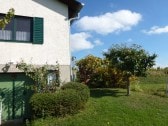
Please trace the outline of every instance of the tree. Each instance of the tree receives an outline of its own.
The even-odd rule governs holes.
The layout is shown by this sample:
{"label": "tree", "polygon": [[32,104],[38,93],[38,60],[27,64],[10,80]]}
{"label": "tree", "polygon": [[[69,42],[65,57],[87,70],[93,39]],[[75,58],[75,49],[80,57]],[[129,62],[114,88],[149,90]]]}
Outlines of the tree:
{"label": "tree", "polygon": [[76,64],[78,68],[78,77],[80,82],[84,82],[86,84],[91,80],[96,73],[96,69],[102,66],[102,59],[98,57],[96,57],[92,55],[88,55],[86,58],[79,60]]}
{"label": "tree", "polygon": [[142,48],[141,46],[134,44],[130,46],[128,46],[125,44],[120,44],[122,45],[117,44],[115,45],[113,45],[112,48],[109,49],[108,52],[104,53],[104,56],[110,61],[111,67],[114,67],[122,71],[123,71],[124,76],[126,81],[127,89],[127,95],[130,95],[130,82],[129,80],[131,76],[145,76],[146,74],[147,69],[151,68],[154,64],[155,66],[155,59],[157,56],[158,55],[154,54],[151,55],[143,49]]}
{"label": "tree", "polygon": [[86,84],[90,87],[98,88],[105,87],[117,87],[122,84],[123,84],[122,75],[123,77],[122,72],[114,68],[110,68],[109,65],[110,65],[108,60],[93,56],[94,55],[89,55],[84,58],[80,60],[76,63],[78,69],[77,76],[78,81],[82,82]]}
{"label": "tree", "polygon": [[14,15],[14,11],[15,12],[13,8],[9,9],[9,10],[5,16],[3,17],[5,18],[0,19],[0,28],[4,29],[5,27],[11,20]]}

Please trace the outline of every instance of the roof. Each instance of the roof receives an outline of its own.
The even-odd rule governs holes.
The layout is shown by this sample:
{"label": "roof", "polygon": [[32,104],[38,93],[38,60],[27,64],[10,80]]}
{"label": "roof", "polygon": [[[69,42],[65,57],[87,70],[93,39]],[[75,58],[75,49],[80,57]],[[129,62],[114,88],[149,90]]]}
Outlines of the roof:
{"label": "roof", "polygon": [[83,4],[78,1],[74,0],[58,0],[60,1],[68,6],[69,13],[69,17],[68,18],[70,19],[78,16],[78,14],[82,8],[83,6]]}

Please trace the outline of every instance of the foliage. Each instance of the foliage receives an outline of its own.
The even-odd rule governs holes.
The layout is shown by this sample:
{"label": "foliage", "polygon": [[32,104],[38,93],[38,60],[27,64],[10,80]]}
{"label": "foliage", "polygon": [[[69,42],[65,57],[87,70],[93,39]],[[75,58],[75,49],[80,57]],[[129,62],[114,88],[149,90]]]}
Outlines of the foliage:
{"label": "foliage", "polygon": [[34,117],[38,118],[52,116],[57,117],[61,117],[77,113],[80,109],[84,108],[86,103],[88,100],[90,96],[90,92],[89,88],[85,85],[80,83],[72,82],[68,82],[70,83],[67,83],[60,88],[62,89],[58,91],[53,93],[38,93],[34,94],[30,100],[30,103],[32,107]]}
{"label": "foliage", "polygon": [[81,100],[79,95],[77,91],[76,93],[76,90],[71,89],[67,89],[65,90],[61,90],[55,93],[38,93],[34,94],[30,100],[30,103],[32,107],[34,117],[38,118],[52,116],[58,117],[62,117],[68,115],[77,113],[81,108],[80,103],[81,105]]}
{"label": "foliage", "polygon": [[105,53],[104,54],[104,55],[110,62],[112,66],[116,68],[126,72],[130,74],[131,75],[140,76],[142,76],[146,75],[146,71],[154,65],[155,65],[155,58],[158,56],[155,54],[151,55],[143,49],[142,48],[141,46],[134,44],[129,47],[130,46],[125,45],[121,45],[115,44],[117,45],[113,45],[113,47],[109,49],[109,51]]}
{"label": "foliage", "polygon": [[51,93],[36,93],[31,97],[30,102],[30,103],[32,107],[33,115],[36,117],[43,117],[47,115],[50,115],[55,111],[51,110],[55,107],[53,107],[55,103],[55,98],[53,94]]}
{"label": "foliage", "polygon": [[64,90],[71,89],[72,89],[76,90],[81,100],[81,106],[84,106],[85,104],[88,100],[90,96],[90,91],[88,87],[88,86],[85,85],[81,83],[75,82],[69,82],[65,84],[60,88]]}
{"label": "foliage", "polygon": [[[108,64],[104,65],[105,66],[99,68],[96,70],[97,72],[94,77],[96,78],[93,81],[95,82],[91,84],[93,85],[92,86],[94,85],[92,84],[95,84],[99,86],[100,87],[124,87],[125,81],[123,76],[123,72],[115,68],[110,68],[109,64]],[[99,80],[100,79],[102,80]]]}
{"label": "foliage", "polygon": [[168,106],[168,102],[167,98],[160,97],[153,95],[146,94],[142,92],[132,92],[133,96],[132,94],[129,98],[125,96],[125,90],[121,89],[104,89],[100,88],[102,89],[91,89],[91,97],[86,107],[86,109],[81,112],[80,113],[73,116],[69,116],[64,118],[51,118],[35,120],[32,125],[33,126],[131,126],[129,125],[136,126],[166,126],[168,123],[168,112],[167,114],[168,109],[167,104]]}
{"label": "foliage", "polygon": [[131,89],[133,91],[142,92],[143,91],[140,85],[138,80],[137,80],[133,82],[132,81],[132,85],[133,85]]}
{"label": "foliage", "polygon": [[127,89],[127,95],[130,95],[130,77],[133,76],[144,76],[146,75],[146,71],[154,65],[155,65],[155,58],[158,56],[155,54],[151,55],[143,49],[142,48],[141,46],[134,44],[129,47],[130,46],[125,45],[121,45],[115,44],[117,45],[112,45],[114,46],[107,51],[109,52],[104,53],[104,55],[110,62],[112,68],[115,68],[119,70],[123,71],[124,79],[126,83]]}
{"label": "foliage", "polygon": [[[42,66],[38,66],[38,67],[31,64],[29,64],[25,63],[23,60],[19,63],[18,63],[16,67],[20,70],[24,71],[26,75],[27,76],[31,78],[31,79],[35,81],[34,90],[37,92],[46,92],[50,91],[54,92],[55,91],[57,86],[59,86],[60,82],[59,77],[60,76],[59,73],[59,65],[56,61],[57,64],[55,66],[47,65],[47,64]],[[55,73],[55,78],[57,79],[53,81],[52,84],[48,85],[47,79],[49,74],[50,73],[52,72]]]}
{"label": "foliage", "polygon": [[96,69],[102,66],[103,64],[103,60],[101,58],[93,56],[94,55],[89,55],[85,58],[80,60],[75,64],[77,65],[79,70],[78,73],[78,77],[80,81],[80,82],[84,82],[86,84],[90,81],[96,72]]}
{"label": "foliage", "polygon": [[3,19],[0,19],[0,28],[4,29],[5,27],[11,20],[14,15],[15,10],[12,8],[10,9],[9,9],[8,13],[5,15]]}
{"label": "foliage", "polygon": [[125,79],[124,81],[123,76],[123,72],[120,70],[113,68],[111,68],[108,60],[101,59],[101,58],[90,55],[89,55],[84,58],[78,61],[77,64],[76,64],[79,70],[78,71],[78,77],[80,82],[84,82],[86,84],[90,87],[96,88],[109,87],[123,87]]}
{"label": "foliage", "polygon": [[78,112],[81,108],[81,100],[78,92],[75,92],[77,91],[72,89],[68,89],[66,90],[62,90],[56,95],[58,96],[56,100],[57,100],[58,104],[57,106],[58,108],[57,107],[58,115],[60,116],[64,116],[68,114],[74,114]]}

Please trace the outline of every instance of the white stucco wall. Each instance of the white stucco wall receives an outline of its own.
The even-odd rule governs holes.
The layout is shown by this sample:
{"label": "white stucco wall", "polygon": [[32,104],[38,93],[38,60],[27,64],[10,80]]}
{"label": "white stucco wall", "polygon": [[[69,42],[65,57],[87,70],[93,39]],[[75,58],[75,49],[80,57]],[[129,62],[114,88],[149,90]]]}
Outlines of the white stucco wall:
{"label": "white stucco wall", "polygon": [[[33,17],[40,17],[44,18],[44,42],[42,45],[38,45],[29,43],[20,43],[4,42],[0,41],[0,64],[5,64],[9,62],[9,61],[18,62],[22,59],[26,62],[38,65],[46,64],[46,62],[53,65],[58,61],[61,66],[70,66],[70,61],[69,30],[69,24],[67,19],[68,15],[68,10],[67,6],[60,2],[56,0],[0,0],[0,13],[6,13],[11,7],[15,9],[15,15],[19,15]],[[69,71],[70,71],[68,67],[65,68],[67,68],[67,72],[65,77],[62,77],[63,80],[69,80]]]}

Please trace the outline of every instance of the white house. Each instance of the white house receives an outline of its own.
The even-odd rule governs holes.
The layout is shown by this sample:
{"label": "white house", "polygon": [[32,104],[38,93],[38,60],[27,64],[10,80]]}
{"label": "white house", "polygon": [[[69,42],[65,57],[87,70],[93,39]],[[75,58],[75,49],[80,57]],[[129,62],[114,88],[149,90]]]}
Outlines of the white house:
{"label": "white house", "polygon": [[61,72],[61,81],[70,81],[70,56],[69,33],[69,19],[76,17],[78,13],[82,7],[82,4],[74,0],[0,0],[0,17],[2,17],[4,13],[6,13],[11,7],[15,9],[15,15],[14,19],[4,30],[0,30],[0,72],[4,72],[3,69],[6,66],[4,65],[13,62],[7,72],[17,72],[15,64],[23,59],[27,63],[31,63],[37,65],[42,65],[47,63],[53,65],[58,61],[60,65]]}
{"label": "white house", "polygon": [[[78,14],[82,7],[81,3],[75,0],[0,0],[0,18],[4,16],[5,12],[6,14],[10,8],[15,8],[15,15],[11,22],[8,24],[4,30],[0,30],[0,87],[2,91],[0,95],[4,95],[8,88],[12,93],[8,95],[15,96],[17,92],[14,86],[18,85],[22,85],[27,82],[25,82],[22,75],[16,67],[16,63],[22,61],[23,59],[26,63],[30,63],[36,65],[45,65],[43,64],[55,65],[57,60],[60,65],[60,73],[61,81],[64,82],[70,81],[70,64],[71,60],[69,36],[70,34],[70,25],[72,21]],[[11,106],[8,106],[12,112],[11,116],[6,110],[6,116],[2,118],[7,120],[13,118],[22,114],[20,109],[18,113],[14,112],[17,108],[15,107],[17,99],[11,99]],[[7,104],[4,100],[4,105]]]}

